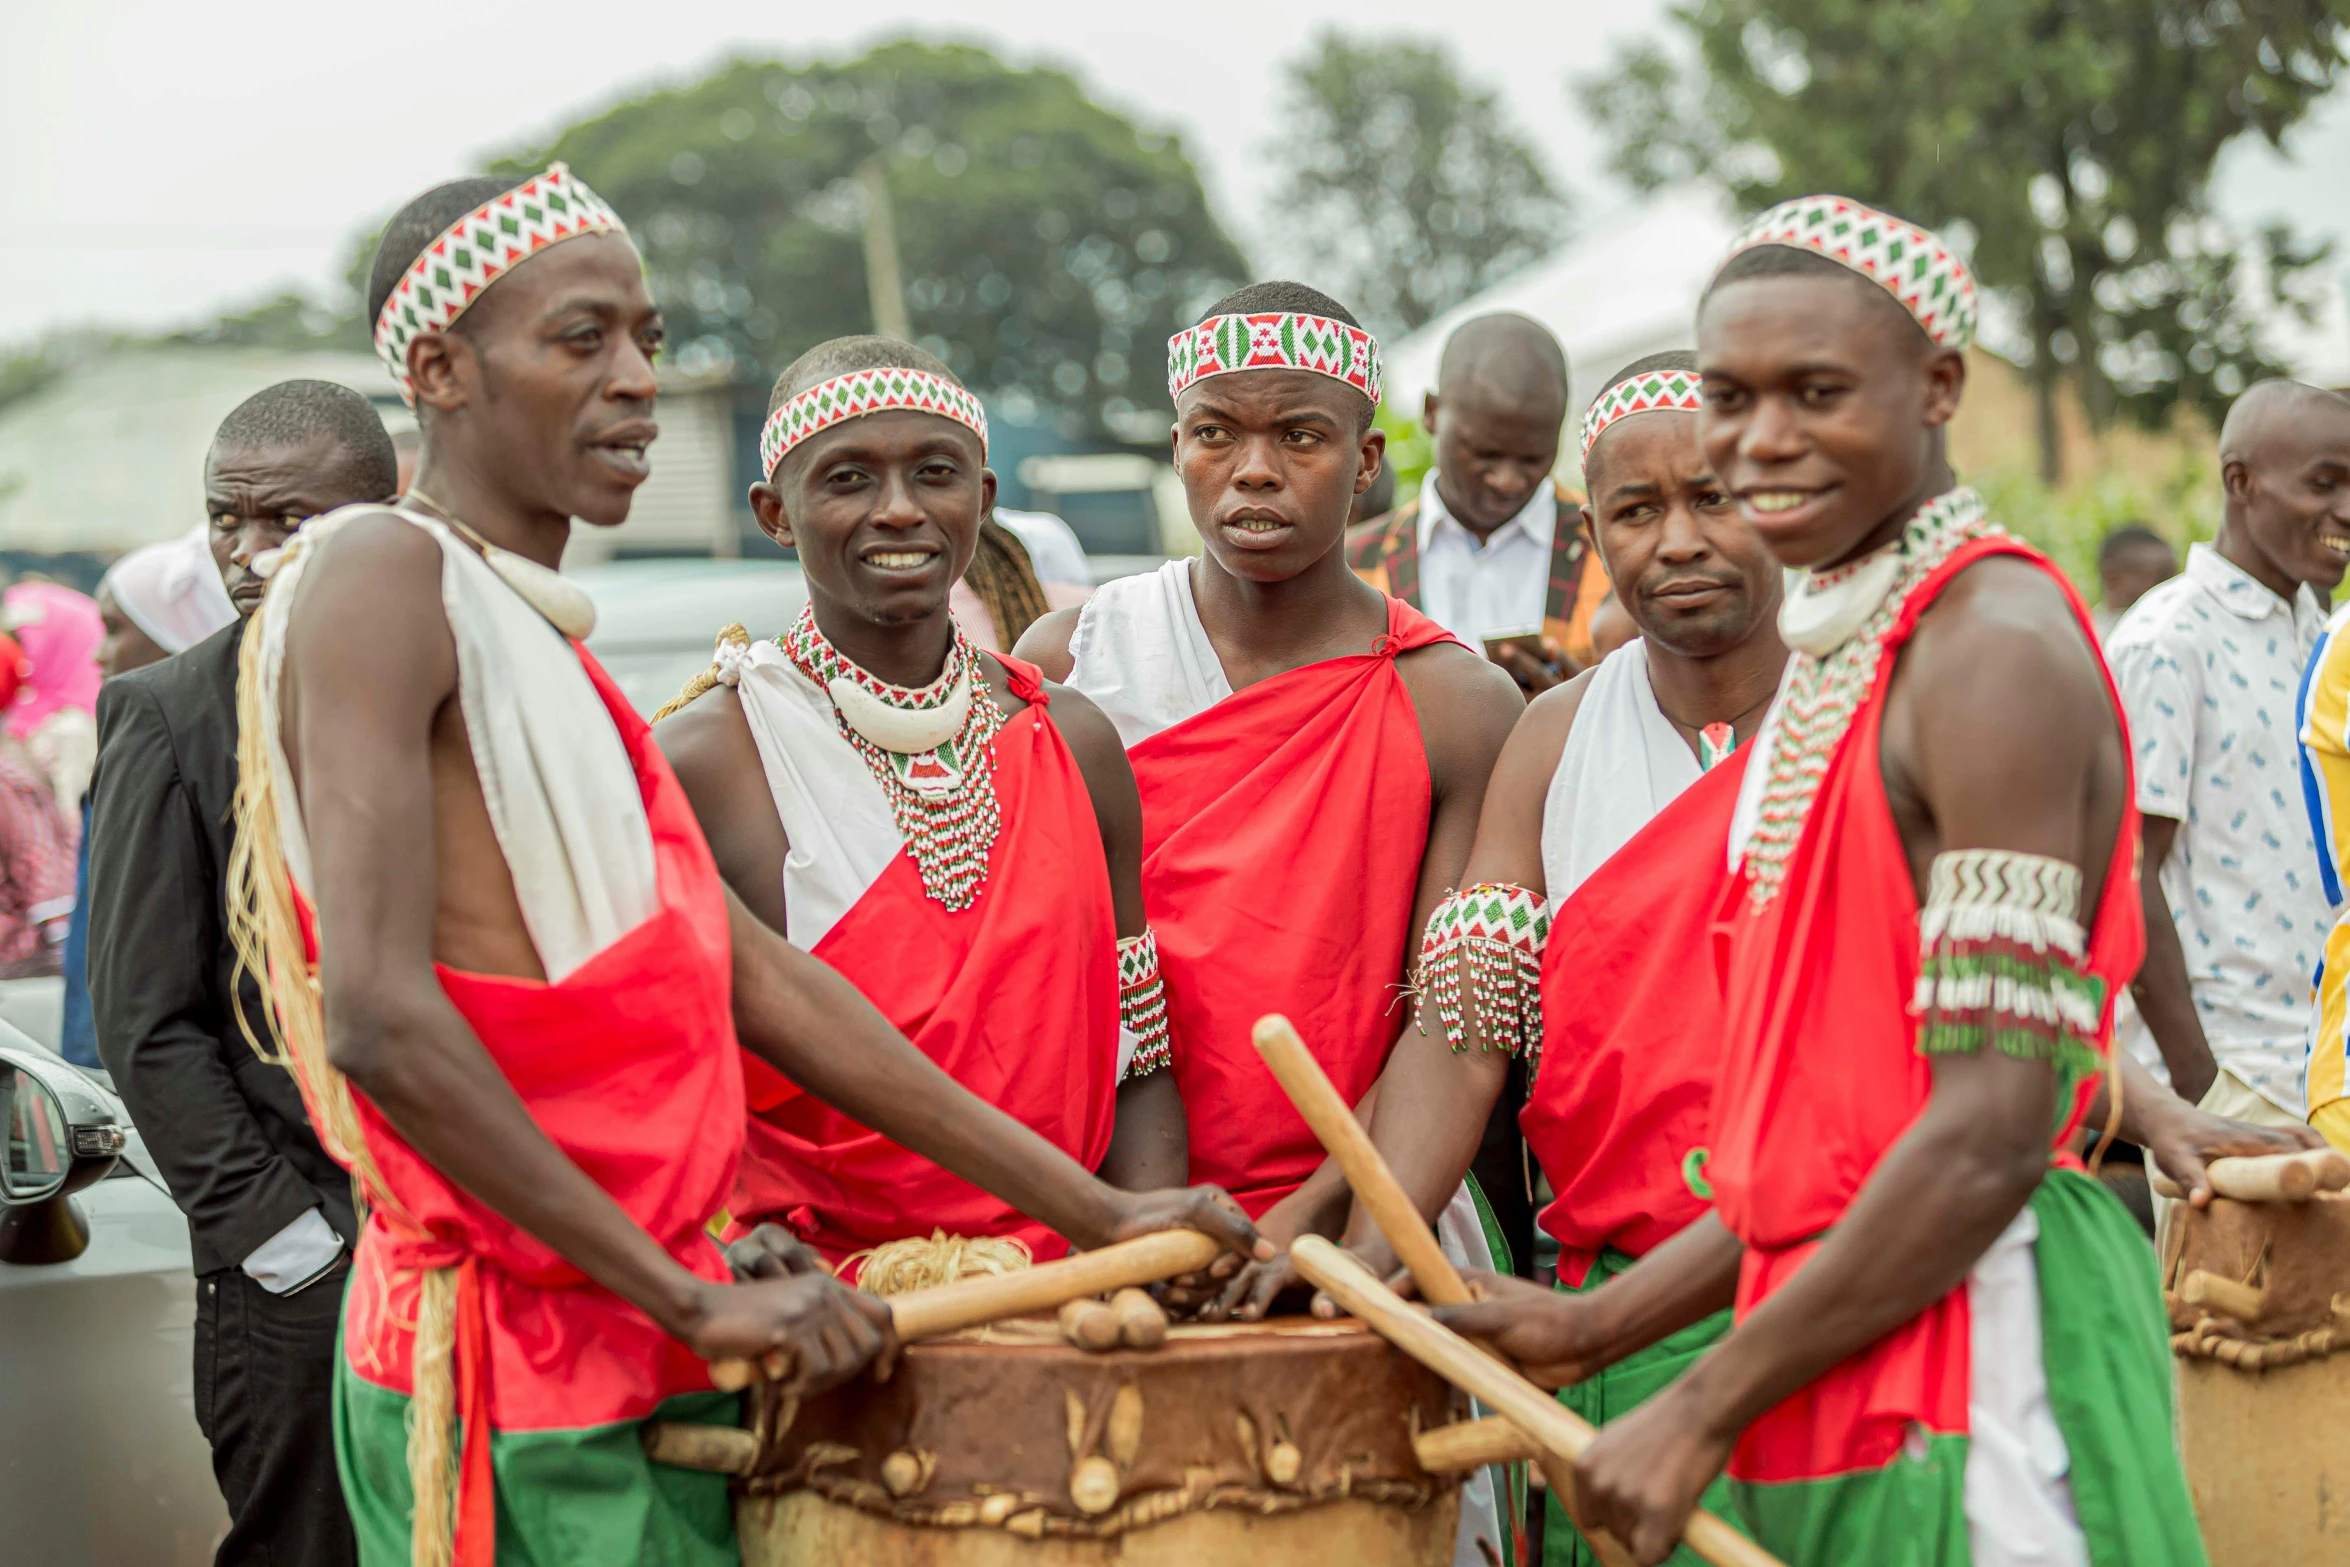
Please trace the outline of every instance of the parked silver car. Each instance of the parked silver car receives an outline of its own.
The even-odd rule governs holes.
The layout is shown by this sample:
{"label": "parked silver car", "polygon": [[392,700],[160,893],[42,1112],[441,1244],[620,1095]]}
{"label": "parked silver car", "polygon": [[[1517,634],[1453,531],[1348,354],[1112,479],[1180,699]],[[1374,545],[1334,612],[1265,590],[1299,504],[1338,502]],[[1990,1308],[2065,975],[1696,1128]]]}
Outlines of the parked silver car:
{"label": "parked silver car", "polygon": [[0,1558],[15,1567],[204,1567],[228,1524],[193,1407],[194,1288],[187,1227],[117,1098],[96,1078],[68,1064],[14,1027],[0,1022],[0,1126],[6,1133],[5,1163],[0,1165],[0,1415],[8,1434],[0,1446]]}
{"label": "parked silver car", "polygon": [[798,616],[807,596],[798,564],[784,559],[675,559],[618,560],[569,572],[597,604],[597,625],[586,645],[641,714],[649,715],[673,697],[690,678],[709,667],[717,632],[730,623],[742,623],[754,638],[771,638],[787,630]]}

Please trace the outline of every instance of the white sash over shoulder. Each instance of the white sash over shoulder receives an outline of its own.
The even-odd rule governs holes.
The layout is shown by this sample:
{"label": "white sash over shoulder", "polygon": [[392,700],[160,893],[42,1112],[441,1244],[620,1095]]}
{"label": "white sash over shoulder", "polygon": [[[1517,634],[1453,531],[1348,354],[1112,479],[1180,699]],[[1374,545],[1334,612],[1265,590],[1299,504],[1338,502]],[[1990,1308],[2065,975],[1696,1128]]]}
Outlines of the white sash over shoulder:
{"label": "white sash over shoulder", "polygon": [[[458,656],[460,704],[488,813],[514,882],[523,917],[549,981],[559,981],[656,912],[659,902],[651,834],[633,766],[611,717],[571,644],[443,523],[419,511],[397,507],[394,513],[433,537],[443,549],[442,601]],[[350,508],[307,526],[284,548],[260,617],[264,710],[272,719],[268,743],[286,864],[306,895],[312,887],[312,865],[297,798],[275,723],[288,622],[306,568],[351,518],[373,508]]]}

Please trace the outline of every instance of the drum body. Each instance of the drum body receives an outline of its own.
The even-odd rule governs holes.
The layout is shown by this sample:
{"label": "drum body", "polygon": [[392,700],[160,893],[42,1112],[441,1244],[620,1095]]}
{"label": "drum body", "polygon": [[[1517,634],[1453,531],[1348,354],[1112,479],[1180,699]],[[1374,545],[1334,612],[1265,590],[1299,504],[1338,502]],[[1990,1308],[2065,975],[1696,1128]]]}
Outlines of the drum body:
{"label": "drum body", "polygon": [[[2342,1441],[2343,1414],[2350,1409],[2350,1195],[2327,1194],[2302,1203],[2245,1204],[2217,1198],[2205,1213],[2180,1206],[2172,1216],[2174,1255],[2164,1273],[2172,1304],[2182,1454],[2212,1567],[2262,1567],[2350,1560],[2350,1445]],[[2182,1297],[2196,1272],[2259,1291],[2234,1303],[2253,1310],[2248,1320],[2188,1305]]]}
{"label": "drum body", "polygon": [[785,1425],[770,1401],[754,1410],[762,1449],[738,1496],[738,1525],[746,1567],[800,1567],[849,1561],[874,1567],[970,1567],[974,1564],[1186,1564],[1244,1560],[1256,1567],[1338,1562],[1350,1567],[1439,1567],[1452,1561],[1459,1506],[1458,1477],[1429,1475],[1414,1457],[1413,1436],[1466,1415],[1458,1394],[1357,1323],[1293,1320],[1264,1325],[1174,1328],[1160,1349],[1092,1354],[1065,1345],[1051,1322],[1020,1322],[909,1348],[888,1385],[862,1379],[801,1405]]}

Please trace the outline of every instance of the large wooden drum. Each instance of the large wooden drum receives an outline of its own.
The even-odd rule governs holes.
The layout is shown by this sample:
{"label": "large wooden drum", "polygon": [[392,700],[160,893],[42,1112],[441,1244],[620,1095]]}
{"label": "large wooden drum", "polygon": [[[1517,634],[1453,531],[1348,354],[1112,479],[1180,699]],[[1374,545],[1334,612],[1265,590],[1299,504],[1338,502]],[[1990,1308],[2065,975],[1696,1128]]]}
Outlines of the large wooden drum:
{"label": "large wooden drum", "polygon": [[1413,1437],[1465,1415],[1459,1395],[1356,1322],[1285,1321],[1241,1327],[1176,1326],[1157,1350],[1087,1353],[1063,1342],[1051,1321],[1021,1321],[910,1347],[888,1385],[861,1379],[785,1414],[771,1389],[756,1395],[752,1416],[761,1451],[739,1494],[737,1513],[745,1567],[978,1567],[982,1564],[1248,1564],[1252,1567],[1339,1563],[1347,1567],[1442,1567],[1453,1560],[1459,1477],[1431,1475],[1415,1459]]}
{"label": "large wooden drum", "polygon": [[2179,1384],[2181,1444],[2193,1498],[2213,1567],[2286,1567],[2291,1564],[2350,1562],[2350,1194],[2321,1194],[2301,1203],[2244,1203],[2216,1198],[2208,1210],[2175,1209],[2165,1274]]}

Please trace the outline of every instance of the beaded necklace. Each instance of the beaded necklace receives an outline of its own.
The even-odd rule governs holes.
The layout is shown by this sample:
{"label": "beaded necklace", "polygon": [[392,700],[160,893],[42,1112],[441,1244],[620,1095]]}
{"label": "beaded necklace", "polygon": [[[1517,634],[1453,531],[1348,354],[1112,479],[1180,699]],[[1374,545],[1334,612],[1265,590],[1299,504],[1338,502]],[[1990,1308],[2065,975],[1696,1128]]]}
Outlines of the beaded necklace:
{"label": "beaded necklace", "polygon": [[[1002,817],[992,778],[994,742],[1002,726],[1002,711],[980,677],[976,650],[957,626],[941,675],[929,685],[915,690],[886,683],[843,656],[818,629],[810,606],[777,643],[794,665],[831,697],[839,730],[881,785],[928,896],[954,912],[972,906],[984,883]],[[874,703],[897,714],[935,716],[959,703],[966,711],[953,735],[917,751],[898,751],[861,731],[850,714]]]}
{"label": "beaded necklace", "polygon": [[[1821,654],[1793,648],[1782,690],[1765,722],[1767,771],[1752,832],[1743,849],[1752,907],[1759,912],[1779,891],[1829,763],[1864,699],[1873,688],[1885,640],[1914,589],[1964,543],[2004,532],[1987,518],[1985,503],[1974,490],[1958,487],[1922,506],[1890,549],[1895,569],[1841,570],[1828,576],[1877,595],[1864,614],[1855,606],[1833,617],[1855,627],[1841,642]],[[1874,567],[1879,555],[1855,565]]]}

